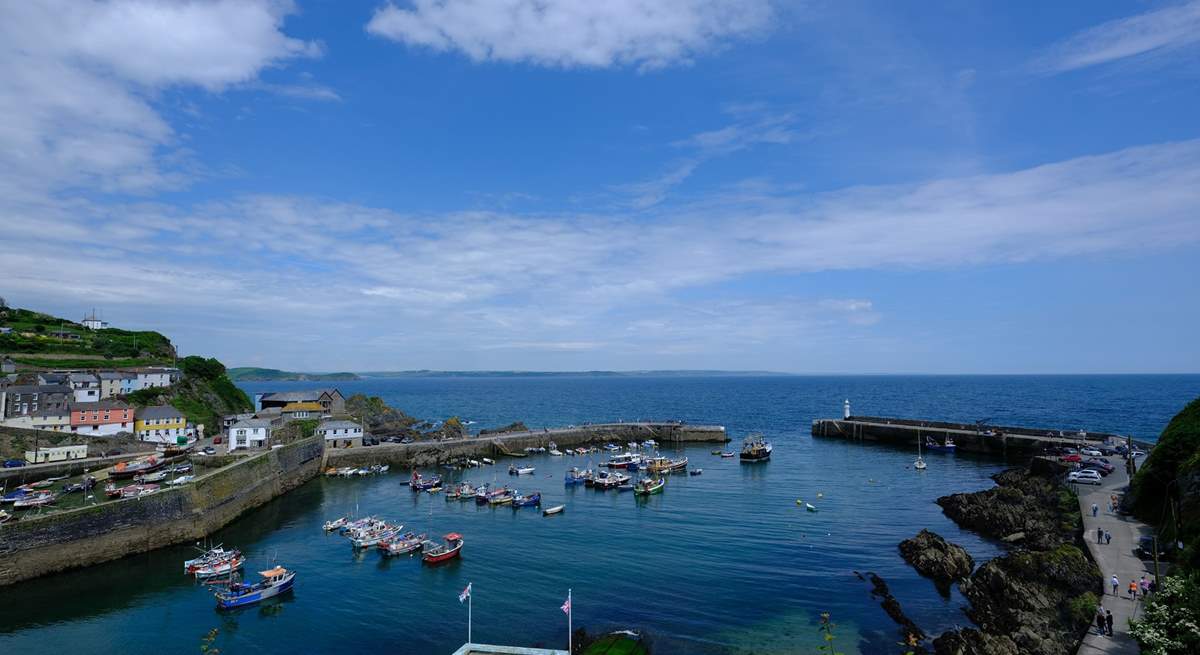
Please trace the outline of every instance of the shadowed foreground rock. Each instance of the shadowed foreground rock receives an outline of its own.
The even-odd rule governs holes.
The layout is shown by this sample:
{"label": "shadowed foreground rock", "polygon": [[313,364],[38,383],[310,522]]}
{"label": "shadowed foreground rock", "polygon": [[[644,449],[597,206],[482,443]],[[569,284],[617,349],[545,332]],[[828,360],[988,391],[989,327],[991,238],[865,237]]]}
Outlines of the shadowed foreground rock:
{"label": "shadowed foreground rock", "polygon": [[[942,497],[937,500],[946,515],[960,525],[987,536],[1012,542],[1022,542],[1029,548],[1035,550],[1049,550],[1065,543],[1072,543],[1081,525],[1077,504],[1073,496],[1051,479],[1032,474],[1023,469],[1011,469],[992,476],[998,486],[984,491],[969,493],[960,493]],[[1020,538],[1014,538],[1018,533],[1023,533]]]}
{"label": "shadowed foreground rock", "polygon": [[963,547],[948,542],[936,533],[924,529],[914,537],[900,543],[899,547],[902,557],[922,575],[933,579],[940,593],[948,596],[951,583],[965,578],[970,575],[974,567],[974,561]]}
{"label": "shadowed foreground rock", "polygon": [[966,628],[956,631],[949,631],[940,636],[933,641],[935,655],[1022,655],[1022,652],[1012,640],[1006,636],[992,636],[971,628]]}

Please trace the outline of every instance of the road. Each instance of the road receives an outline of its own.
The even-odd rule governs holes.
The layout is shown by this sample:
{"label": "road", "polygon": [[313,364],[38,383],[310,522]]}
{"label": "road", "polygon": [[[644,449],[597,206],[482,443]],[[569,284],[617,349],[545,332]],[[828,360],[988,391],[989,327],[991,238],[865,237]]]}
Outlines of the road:
{"label": "road", "polygon": [[[1141,536],[1152,534],[1152,529],[1131,516],[1122,516],[1109,509],[1110,498],[1114,493],[1119,497],[1128,488],[1129,478],[1121,458],[1108,458],[1118,468],[1105,478],[1100,486],[1076,484],[1083,519],[1084,539],[1104,578],[1103,608],[1113,612],[1113,637],[1098,635],[1093,625],[1077,652],[1081,655],[1108,654],[1124,654],[1135,655],[1140,652],[1137,643],[1128,633],[1128,620],[1141,614],[1142,600],[1132,600],[1127,592],[1130,580],[1139,580],[1143,575],[1153,580],[1153,562],[1143,562],[1133,552]],[[1096,533],[1098,526],[1112,534],[1111,544],[1097,543]],[[1110,579],[1115,574],[1119,581],[1116,597],[1113,594]],[[1097,517],[1091,516],[1093,502],[1099,507]]]}

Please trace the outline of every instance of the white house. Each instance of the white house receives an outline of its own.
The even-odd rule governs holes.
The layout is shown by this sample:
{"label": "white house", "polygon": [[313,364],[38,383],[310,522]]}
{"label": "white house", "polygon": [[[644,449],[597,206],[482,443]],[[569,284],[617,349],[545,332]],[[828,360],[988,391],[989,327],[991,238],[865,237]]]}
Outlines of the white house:
{"label": "white house", "polygon": [[345,448],[362,446],[363,436],[363,429],[360,424],[345,420],[328,420],[320,423],[317,429],[317,434],[323,438],[327,448]]}
{"label": "white house", "polygon": [[85,327],[92,330],[98,330],[107,328],[110,325],[105,321],[101,320],[93,309],[90,315],[85,316],[80,323]]}
{"label": "white house", "polygon": [[271,420],[251,418],[238,421],[229,427],[227,433],[228,453],[238,449],[261,448],[265,447],[269,439],[271,430]]}
{"label": "white house", "polygon": [[179,369],[164,367],[144,367],[135,369],[132,372],[136,375],[135,390],[160,387],[168,387],[179,379]]}
{"label": "white house", "polygon": [[100,379],[95,374],[87,373],[79,373],[73,372],[68,375],[68,382],[73,390],[74,402],[94,402],[102,400]]}

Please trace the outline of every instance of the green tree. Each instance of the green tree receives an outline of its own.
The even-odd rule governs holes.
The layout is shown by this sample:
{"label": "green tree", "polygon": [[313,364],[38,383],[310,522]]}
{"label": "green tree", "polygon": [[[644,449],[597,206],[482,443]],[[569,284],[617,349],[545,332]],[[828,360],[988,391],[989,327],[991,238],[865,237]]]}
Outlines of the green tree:
{"label": "green tree", "polygon": [[1161,580],[1157,591],[1146,604],[1142,620],[1130,620],[1130,632],[1140,645],[1142,653],[1149,655],[1193,655],[1200,652],[1200,575],[1193,571],[1186,574],[1169,576]]}

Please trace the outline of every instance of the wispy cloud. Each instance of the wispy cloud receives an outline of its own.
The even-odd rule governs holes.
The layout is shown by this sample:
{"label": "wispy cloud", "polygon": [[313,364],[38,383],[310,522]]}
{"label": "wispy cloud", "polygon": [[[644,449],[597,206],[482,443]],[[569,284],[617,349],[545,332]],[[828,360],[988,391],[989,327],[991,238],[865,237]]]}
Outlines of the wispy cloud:
{"label": "wispy cloud", "polygon": [[269,92],[288,97],[307,100],[340,102],[342,98],[336,91],[329,87],[316,84],[274,84],[260,83],[254,87]]}
{"label": "wispy cloud", "polygon": [[1200,1],[1192,0],[1184,3],[1168,6],[1126,18],[1106,22],[1073,35],[1055,44],[1033,62],[1033,67],[1040,72],[1054,74],[1134,58],[1174,52],[1200,43]]}
{"label": "wispy cloud", "polygon": [[390,2],[377,9],[365,29],[372,34],[410,45],[441,51],[459,51],[475,61],[507,61],[566,68],[577,67],[600,68],[629,65],[648,70],[686,62],[721,45],[725,40],[743,37],[768,29],[773,13],[768,0],[624,0],[620,2],[578,2],[571,0],[414,0],[405,8]]}

